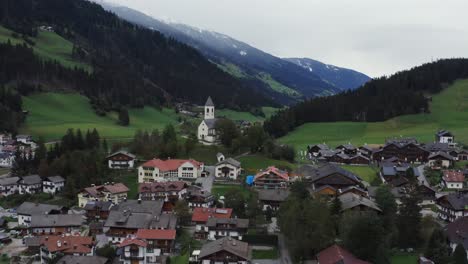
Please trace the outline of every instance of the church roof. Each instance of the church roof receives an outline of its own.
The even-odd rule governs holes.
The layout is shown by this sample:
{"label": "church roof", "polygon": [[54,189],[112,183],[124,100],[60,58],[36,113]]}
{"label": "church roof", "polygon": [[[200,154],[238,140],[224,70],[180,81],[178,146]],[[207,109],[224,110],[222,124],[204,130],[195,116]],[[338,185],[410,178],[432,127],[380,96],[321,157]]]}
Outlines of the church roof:
{"label": "church roof", "polygon": [[206,100],[205,106],[213,106],[214,108],[214,104],[211,98],[212,97],[208,97],[207,102]]}
{"label": "church roof", "polygon": [[216,120],[218,119],[204,119],[203,122],[205,122],[205,123],[209,129],[214,129],[216,124]]}

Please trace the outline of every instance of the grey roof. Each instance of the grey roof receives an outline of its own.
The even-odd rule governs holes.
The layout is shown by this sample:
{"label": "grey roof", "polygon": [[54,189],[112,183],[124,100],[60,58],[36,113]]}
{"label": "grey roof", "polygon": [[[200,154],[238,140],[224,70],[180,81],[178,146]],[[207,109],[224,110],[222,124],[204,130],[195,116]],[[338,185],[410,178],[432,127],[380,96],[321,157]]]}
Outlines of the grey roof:
{"label": "grey roof", "polygon": [[444,199],[444,197],[454,210],[465,210],[468,206],[468,193],[450,193],[450,194],[440,197],[436,200]]}
{"label": "grey roof", "polygon": [[444,136],[448,137],[452,137],[453,135],[452,133],[446,130],[441,130],[439,131],[435,134],[439,137]]}
{"label": "grey roof", "polygon": [[65,182],[65,179],[63,177],[59,176],[49,176],[51,177],[47,177],[46,180],[50,182],[57,183],[61,182]]}
{"label": "grey roof", "polygon": [[201,187],[193,185],[191,187],[190,185],[187,189],[188,196],[200,196],[206,198],[213,197],[213,196],[209,191],[203,190]]}
{"label": "grey roof", "polygon": [[214,104],[210,96],[209,96],[205,104],[205,106],[214,106]]}
{"label": "grey roof", "polygon": [[462,244],[466,250],[468,247],[468,217],[460,217],[453,222],[448,224],[445,229],[448,238],[450,242],[450,243],[457,244]]}
{"label": "grey roof", "polygon": [[215,227],[219,224],[223,224],[222,225],[226,224],[235,225],[237,229],[238,228],[248,228],[249,224],[249,219],[233,218],[209,218],[206,224],[207,227]]}
{"label": "grey roof", "polygon": [[222,156],[225,156],[220,152],[219,151],[216,155],[217,159],[218,158]]}
{"label": "grey roof", "polygon": [[106,222],[104,226],[108,227],[131,228],[131,229],[148,228],[152,224],[157,227],[158,226],[164,226],[164,221],[168,220],[166,226],[170,226],[172,222],[171,218],[163,217],[161,216],[163,201],[148,201],[128,200],[123,202],[116,206],[112,207],[110,213]]}
{"label": "grey roof", "polygon": [[149,224],[148,228],[151,229],[176,229],[177,223],[177,216],[171,213],[166,213],[168,214],[162,214],[159,216],[153,217]]}
{"label": "grey roof", "polygon": [[353,208],[357,206],[365,206],[369,208],[380,212],[381,210],[377,205],[377,204],[369,199],[353,193],[349,192],[344,194],[343,194],[338,197],[342,204],[342,211],[348,210]]}
{"label": "grey roof", "polygon": [[84,207],[85,210],[94,210],[99,208],[102,211],[109,211],[113,205],[113,203],[109,201],[88,201]]}
{"label": "grey roof", "polygon": [[60,214],[56,214],[58,215],[52,214],[54,215],[34,215],[31,217],[31,221],[30,225],[32,228],[39,227],[60,227],[75,226],[79,226],[83,225],[85,221],[84,220],[82,216],[78,215],[73,215],[65,214],[67,215]]}
{"label": "grey roof", "polygon": [[28,185],[42,184],[42,180],[40,176],[38,175],[29,175],[31,176],[26,176],[22,177],[22,178],[21,184]]}
{"label": "grey roof", "polygon": [[205,123],[209,129],[214,129],[216,124],[217,119],[215,118],[211,119],[204,119],[203,122],[205,122]]}
{"label": "grey roof", "polygon": [[343,144],[338,146],[337,149],[342,147],[343,148],[349,150],[355,150],[356,148],[355,146],[349,143],[347,144]]}
{"label": "grey roof", "polygon": [[320,151],[319,149],[319,156],[326,157],[331,157],[335,155],[336,153],[336,151],[334,150],[325,149],[321,149]]}
{"label": "grey roof", "polygon": [[104,225],[106,227],[131,228],[129,229],[146,229],[153,218],[153,215],[146,213],[139,213],[125,212],[113,211],[111,210],[107,220]]}
{"label": "grey roof", "polygon": [[0,178],[0,186],[4,186],[13,185],[17,184],[20,179],[19,177],[9,177],[5,178]]}
{"label": "grey roof", "polygon": [[57,264],[104,264],[108,263],[109,260],[107,258],[98,256],[79,256],[67,255],[58,260]]}
{"label": "grey roof", "polygon": [[44,214],[48,214],[52,211],[61,211],[64,207],[56,205],[45,204],[41,204],[29,202],[24,202],[16,210],[18,214],[25,215],[33,215]]}
{"label": "grey roof", "polygon": [[290,191],[286,189],[259,189],[258,192],[258,199],[261,201],[275,201],[280,202],[285,201],[288,197],[290,193]]}
{"label": "grey roof", "polygon": [[216,166],[223,164],[229,164],[235,167],[238,167],[238,169],[241,165],[242,164],[238,161],[232,158],[228,158],[222,161],[217,163]]}
{"label": "grey roof", "polygon": [[361,182],[361,178],[353,173],[342,168],[334,164],[329,163],[325,163],[318,166],[318,167],[310,165],[305,165],[301,166],[298,170],[302,175],[306,177],[310,177],[313,182],[317,181],[330,175],[337,173],[342,175],[352,180],[360,183]]}
{"label": "grey roof", "polygon": [[309,149],[310,148],[317,146],[320,150],[327,150],[329,149],[328,145],[327,145],[323,143],[324,144],[321,144],[309,145]]}
{"label": "grey roof", "polygon": [[131,200],[127,200],[112,208],[112,211],[116,211],[123,212],[125,211],[137,213],[147,213],[160,215],[162,211],[163,201],[149,201]]}
{"label": "grey roof", "polygon": [[119,151],[118,151],[107,156],[106,159],[107,159],[118,154],[122,154],[130,157],[134,159],[137,157],[133,154],[128,152],[128,151],[121,150]]}
{"label": "grey roof", "polygon": [[439,152],[441,151],[434,153],[429,156],[428,159],[433,159],[439,156],[447,160],[453,160],[454,158],[449,154],[445,152]]}
{"label": "grey roof", "polygon": [[429,151],[432,152],[443,151],[447,152],[452,150],[456,150],[447,143],[433,142],[435,143],[428,143],[424,145],[424,148]]}
{"label": "grey roof", "polygon": [[219,239],[215,241],[205,244],[202,248],[200,252],[199,259],[203,259],[215,253],[222,251],[226,251],[243,259],[247,260],[251,260],[251,250],[248,243],[236,240],[229,237],[224,237],[226,238]]}

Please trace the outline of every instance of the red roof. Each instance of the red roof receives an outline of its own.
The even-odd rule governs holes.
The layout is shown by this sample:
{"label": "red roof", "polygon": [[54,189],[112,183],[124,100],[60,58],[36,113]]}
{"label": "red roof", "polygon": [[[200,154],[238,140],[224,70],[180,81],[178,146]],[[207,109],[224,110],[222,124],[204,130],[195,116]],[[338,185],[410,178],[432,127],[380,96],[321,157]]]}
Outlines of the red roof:
{"label": "red roof", "polygon": [[449,170],[445,170],[444,173],[443,180],[447,182],[464,182],[465,178],[463,172],[459,171]]}
{"label": "red roof", "polygon": [[349,264],[371,264],[370,262],[364,261],[357,258],[352,254],[348,251],[337,245],[333,245],[328,248],[323,250],[317,254],[318,262],[318,263],[323,264],[334,264],[338,263]]}
{"label": "red roof", "polygon": [[157,168],[161,171],[171,171],[176,170],[183,164],[187,162],[191,163],[194,166],[200,168],[203,164],[203,163],[196,161],[192,159],[187,160],[177,159],[162,160],[160,159],[153,159],[146,162],[141,166],[146,167],[153,167]]}
{"label": "red roof", "polygon": [[210,217],[217,218],[231,218],[232,212],[232,208],[202,208],[198,207],[193,210],[192,221],[195,222],[207,222]]}
{"label": "red roof", "polygon": [[286,180],[289,180],[289,177],[287,172],[279,170],[279,169],[273,166],[269,167],[267,169],[256,174],[255,179],[255,180],[259,178],[263,177],[270,174],[274,174]]}
{"label": "red roof", "polygon": [[152,193],[159,192],[180,191],[186,188],[187,186],[186,182],[180,181],[174,181],[170,182],[161,182],[141,183],[139,185],[139,193],[145,193],[149,192]]}
{"label": "red roof", "polygon": [[41,243],[47,248],[49,252],[62,252],[70,254],[79,253],[85,253],[87,254],[92,252],[92,247],[94,243],[92,237],[86,236],[87,237],[81,236],[45,236],[41,238]]}
{"label": "red roof", "polygon": [[143,247],[145,247],[147,246],[147,242],[146,241],[134,238],[128,238],[124,240],[123,240],[119,246],[120,247],[124,247],[130,245],[135,245]]}
{"label": "red roof", "polygon": [[87,193],[94,197],[102,196],[102,192],[105,191],[109,192],[113,194],[128,192],[129,188],[122,183],[113,183],[115,184],[101,185],[92,187],[88,187],[84,189]]}
{"label": "red roof", "polygon": [[156,240],[175,240],[176,236],[176,230],[170,230],[150,229],[139,229],[137,232],[136,237],[141,239]]}

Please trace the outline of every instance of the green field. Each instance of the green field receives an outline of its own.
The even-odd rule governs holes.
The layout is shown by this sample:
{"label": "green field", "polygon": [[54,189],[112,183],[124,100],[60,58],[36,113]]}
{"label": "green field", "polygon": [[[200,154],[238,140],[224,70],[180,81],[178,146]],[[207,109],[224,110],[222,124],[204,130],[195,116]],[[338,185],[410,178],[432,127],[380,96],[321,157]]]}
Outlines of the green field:
{"label": "green field", "polygon": [[295,168],[296,168],[296,164],[289,163],[288,161],[271,159],[263,156],[257,155],[251,155],[247,156],[244,156],[239,158],[238,160],[242,163],[242,167],[244,171],[248,174],[256,174],[260,169],[264,169],[270,166],[276,166],[280,168],[287,168],[291,170]]}
{"label": "green field", "polygon": [[224,196],[228,191],[235,190],[240,190],[245,198],[248,198],[250,194],[250,191],[247,187],[239,185],[228,185],[214,184],[212,188],[212,194],[219,198],[220,196]]}
{"label": "green field", "polygon": [[275,248],[276,249],[264,250],[253,250],[252,253],[252,259],[278,259],[279,257],[279,253],[277,249]]}
{"label": "green field", "polygon": [[244,120],[252,122],[263,122],[265,118],[258,116],[256,116],[249,112],[240,112],[228,109],[219,109],[217,110],[216,111],[216,116],[219,117],[225,117],[232,120],[236,121],[237,120]]}
{"label": "green field", "polygon": [[416,254],[396,254],[391,257],[391,264],[415,264],[418,262],[418,258]]}
{"label": "green field", "polygon": [[415,137],[422,142],[432,142],[436,131],[440,129],[447,129],[453,132],[456,136],[456,140],[464,143],[468,143],[468,80],[461,80],[433,97],[430,114],[424,114],[408,115],[394,118],[383,122],[368,123],[362,122],[307,123],[299,127],[284,137],[280,138],[280,142],[292,145],[299,149],[304,149],[309,144],[313,144],[325,142],[331,146],[336,146],[340,144],[350,142],[354,144],[359,145],[366,143],[371,144],[383,144],[386,138],[404,136],[411,137]]}
{"label": "green field", "polygon": [[130,118],[130,124],[127,128],[117,125],[117,117],[115,113],[104,116],[99,116],[94,113],[87,98],[77,94],[49,93],[42,93],[26,97],[23,97],[24,109],[29,111],[24,125],[20,128],[20,132],[32,135],[36,137],[41,136],[48,140],[53,140],[60,139],[65,133],[68,128],[79,128],[83,130],[96,128],[102,137],[110,139],[121,139],[132,138],[137,129],[146,130],[158,129],[162,130],[168,124],[176,124],[178,115],[172,110],[166,108],[161,111],[151,107],[129,110]]}
{"label": "green field", "polygon": [[[66,67],[72,68],[77,67],[82,68],[88,71],[92,70],[91,66],[85,63],[79,62],[72,58],[72,54],[73,44],[69,41],[65,39],[53,32],[43,31],[39,30],[36,38],[29,37],[36,44],[32,46],[35,53],[41,57],[45,59],[58,61],[61,64]],[[22,44],[26,42],[20,37],[16,38],[12,36],[13,32],[1,26],[0,27],[0,42],[7,42],[9,39],[12,44]]]}
{"label": "green field", "polygon": [[297,97],[301,96],[301,94],[295,90],[280,83],[272,78],[269,74],[263,72],[259,74],[258,73],[257,78],[262,81],[266,84],[269,85],[271,89],[277,92],[289,95],[290,96]]}
{"label": "green field", "polygon": [[373,183],[374,181],[378,180],[378,169],[370,166],[366,166],[348,165],[341,165],[340,167],[351,172],[352,172],[360,177],[365,181],[369,183]]}

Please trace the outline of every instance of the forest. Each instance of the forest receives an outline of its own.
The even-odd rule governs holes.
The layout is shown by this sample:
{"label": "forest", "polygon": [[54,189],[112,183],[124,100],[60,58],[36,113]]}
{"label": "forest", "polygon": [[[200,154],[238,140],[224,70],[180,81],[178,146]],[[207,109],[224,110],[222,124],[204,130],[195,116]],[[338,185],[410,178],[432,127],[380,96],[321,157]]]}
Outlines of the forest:
{"label": "forest", "polygon": [[372,122],[383,121],[401,115],[422,113],[430,111],[431,96],[441,91],[456,80],[468,77],[468,59],[445,59],[425,64],[406,71],[399,72],[389,77],[382,77],[370,81],[355,91],[347,91],[336,95],[325,97],[319,97],[304,101],[290,108],[280,111],[264,123],[265,131],[276,137],[284,136],[298,126],[310,122],[335,122],[339,121]]}
{"label": "forest", "polygon": [[[0,2],[0,24],[20,34],[26,40],[38,34],[38,27],[45,25],[53,27],[55,32],[73,43],[73,58],[92,66],[92,73],[79,69],[67,69],[56,62],[42,61],[26,46],[14,47],[8,44],[1,47],[2,67],[6,72],[0,76],[1,84],[22,83],[21,95],[40,90],[75,90],[89,97],[99,114],[111,110],[119,110],[122,106],[139,107],[146,105],[154,105],[158,106],[178,101],[185,101],[201,104],[208,96],[212,96],[219,107],[248,110],[258,106],[273,105],[272,101],[253,91],[251,87],[219,69],[191,47],[166,37],[158,32],[131,24],[104,10],[98,5],[87,1],[77,0],[64,1],[58,0],[6,0]],[[28,45],[35,44],[29,39]]]}

